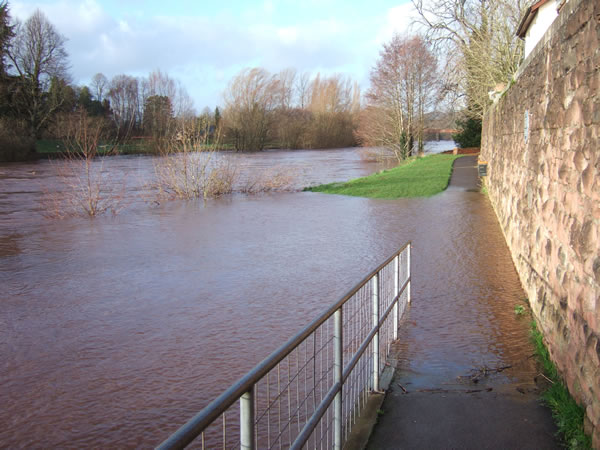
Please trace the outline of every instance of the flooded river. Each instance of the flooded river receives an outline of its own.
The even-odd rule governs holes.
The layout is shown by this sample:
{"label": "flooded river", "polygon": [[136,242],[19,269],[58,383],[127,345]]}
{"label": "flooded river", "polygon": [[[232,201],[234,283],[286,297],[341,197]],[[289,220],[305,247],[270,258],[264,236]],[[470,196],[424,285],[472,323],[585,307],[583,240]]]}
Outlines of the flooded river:
{"label": "flooded river", "polygon": [[[523,296],[497,222],[485,196],[455,188],[429,199],[375,200],[302,192],[284,192],[248,196],[239,194],[207,202],[191,201],[150,202],[140,196],[144,179],[152,173],[152,157],[116,157],[104,161],[106,170],[123,173],[133,182],[127,187],[128,207],[117,215],[93,218],[45,219],[41,199],[56,184],[57,162],[0,165],[0,285],[0,447],[151,447],[160,442],[213,398],[343,294],[373,268],[407,241],[413,240],[413,303],[401,334],[413,370],[427,376],[455,377],[481,364],[495,366],[519,360],[528,355],[527,323],[516,318],[512,308]],[[381,165],[362,161],[357,149],[314,151],[274,152],[235,156],[248,168],[277,164],[300,169],[296,186],[343,180],[380,170]],[[517,377],[528,375],[527,369],[502,376]]]}

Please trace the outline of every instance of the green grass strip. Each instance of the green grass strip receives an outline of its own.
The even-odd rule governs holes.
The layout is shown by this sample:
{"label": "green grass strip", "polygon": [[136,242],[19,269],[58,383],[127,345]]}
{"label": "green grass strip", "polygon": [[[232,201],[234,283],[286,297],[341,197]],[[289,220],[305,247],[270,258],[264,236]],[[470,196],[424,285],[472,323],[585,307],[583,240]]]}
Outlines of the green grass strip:
{"label": "green grass strip", "polygon": [[536,354],[543,368],[545,374],[552,382],[549,388],[543,393],[542,398],[551,410],[554,419],[567,447],[573,450],[578,449],[591,449],[591,437],[585,434],[584,429],[584,417],[585,413],[582,407],[577,404],[562,381],[554,363],[551,361],[549,353],[544,343],[542,334],[538,329],[535,322],[532,322],[531,336],[534,343]]}
{"label": "green grass strip", "polygon": [[439,154],[414,159],[403,165],[365,177],[341,183],[333,183],[306,188],[305,191],[354,196],[376,198],[392,199],[404,197],[428,197],[436,194],[447,188],[452,171],[453,160],[461,156],[455,155],[443,155]]}
{"label": "green grass strip", "polygon": [[65,146],[62,141],[58,140],[48,139],[45,139],[36,141],[36,149],[37,153],[52,153],[63,152],[67,150]]}

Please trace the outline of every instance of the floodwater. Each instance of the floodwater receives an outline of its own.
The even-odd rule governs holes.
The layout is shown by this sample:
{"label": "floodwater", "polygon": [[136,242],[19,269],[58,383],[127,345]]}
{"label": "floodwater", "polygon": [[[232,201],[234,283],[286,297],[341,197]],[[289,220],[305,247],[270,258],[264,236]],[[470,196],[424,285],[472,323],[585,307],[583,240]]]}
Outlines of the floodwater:
{"label": "floodwater", "polygon": [[[248,196],[240,194],[209,201],[148,202],[143,180],[152,175],[152,157],[116,157],[103,161],[104,169],[124,174],[132,181],[127,187],[128,207],[116,216],[105,215],[92,220],[86,218],[48,219],[43,216],[43,193],[56,187],[57,162],[0,165],[0,286],[0,447],[154,447],[233,382],[321,312],[409,239],[413,242],[413,301],[400,334],[409,369],[424,376],[450,378],[468,373],[473,367],[512,365],[528,356],[527,323],[512,312],[523,294],[494,214],[485,196],[456,187],[429,199],[377,200],[303,192],[282,192]],[[295,186],[345,180],[381,169],[380,165],[363,161],[357,149],[281,152],[234,155],[249,168],[273,165],[295,166],[301,174]],[[498,383],[530,376],[530,367],[499,373]]]}
{"label": "floodwater", "polygon": [[454,149],[456,147],[456,143],[452,140],[441,140],[439,141],[429,141],[425,142],[425,150],[424,148],[426,154],[432,154],[439,153],[450,150]]}

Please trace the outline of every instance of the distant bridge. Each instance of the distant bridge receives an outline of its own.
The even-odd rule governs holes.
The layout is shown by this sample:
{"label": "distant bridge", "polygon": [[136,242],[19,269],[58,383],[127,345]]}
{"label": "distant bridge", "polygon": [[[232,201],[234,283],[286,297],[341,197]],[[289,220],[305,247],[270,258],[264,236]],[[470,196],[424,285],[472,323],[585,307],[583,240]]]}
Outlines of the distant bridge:
{"label": "distant bridge", "polygon": [[425,128],[424,131],[425,140],[452,140],[452,135],[458,133],[460,130],[445,128],[446,129],[436,128]]}

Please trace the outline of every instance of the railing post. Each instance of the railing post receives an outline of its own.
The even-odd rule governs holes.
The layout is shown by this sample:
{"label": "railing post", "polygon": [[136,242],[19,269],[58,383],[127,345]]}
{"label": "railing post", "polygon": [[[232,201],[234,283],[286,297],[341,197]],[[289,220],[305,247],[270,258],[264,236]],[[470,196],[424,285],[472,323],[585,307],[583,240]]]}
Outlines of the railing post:
{"label": "railing post", "polygon": [[397,340],[398,336],[399,318],[399,300],[398,296],[400,287],[399,286],[399,274],[400,258],[398,254],[394,259],[394,296],[396,299],[393,309],[393,340]]}
{"label": "railing post", "polygon": [[[411,274],[411,250],[412,244],[409,243],[409,244],[407,248],[407,275],[409,280],[410,280]],[[409,281],[407,287],[407,302],[410,303],[411,301],[411,281]]]}
{"label": "railing post", "polygon": [[[334,366],[333,371],[334,379],[334,383],[342,383],[343,363],[343,344],[342,339],[343,335],[342,320],[342,308],[340,307],[334,314],[334,328],[333,332],[334,344]],[[342,426],[343,422],[342,411],[342,399],[343,385],[335,396],[334,401],[334,449],[339,450],[342,448]]]}
{"label": "railing post", "polygon": [[373,391],[379,391],[379,272],[377,272],[372,279],[372,289],[373,293],[372,297],[373,307],[373,314],[372,318],[373,326],[377,330],[373,338]]}
{"label": "railing post", "polygon": [[240,448],[246,450],[255,450],[255,445],[254,418],[255,414],[254,407],[254,402],[253,387],[252,389],[243,394],[240,398]]}

